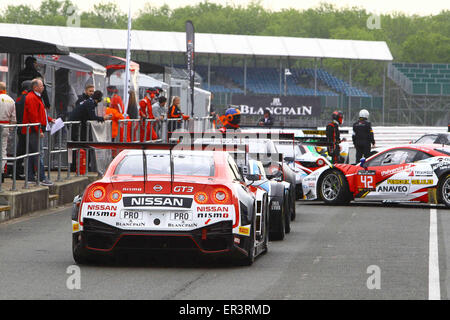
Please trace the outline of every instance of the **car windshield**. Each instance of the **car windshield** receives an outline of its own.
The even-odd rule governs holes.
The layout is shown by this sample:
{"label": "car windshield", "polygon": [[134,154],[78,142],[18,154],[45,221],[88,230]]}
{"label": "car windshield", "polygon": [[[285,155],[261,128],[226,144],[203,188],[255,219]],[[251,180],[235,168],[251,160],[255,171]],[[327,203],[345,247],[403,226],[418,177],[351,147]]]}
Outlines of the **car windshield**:
{"label": "car windshield", "polygon": [[436,139],[437,139],[437,135],[426,135],[424,136],[423,136],[416,141],[415,144],[431,144],[435,143]]}
{"label": "car windshield", "polygon": [[[213,156],[185,154],[173,154],[174,172],[175,175],[197,176],[215,176],[215,171],[214,160]],[[143,176],[143,160],[141,154],[132,154],[124,157],[124,158],[117,166],[114,173],[116,175],[122,175]],[[170,157],[168,153],[160,153],[158,154],[147,154],[147,174],[152,175],[170,175]]]}

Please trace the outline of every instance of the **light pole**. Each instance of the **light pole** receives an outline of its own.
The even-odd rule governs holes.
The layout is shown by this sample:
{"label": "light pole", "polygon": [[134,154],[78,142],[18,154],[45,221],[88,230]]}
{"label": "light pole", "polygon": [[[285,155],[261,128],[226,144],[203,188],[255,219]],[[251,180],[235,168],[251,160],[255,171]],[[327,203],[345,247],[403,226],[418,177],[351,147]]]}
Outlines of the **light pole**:
{"label": "light pole", "polygon": [[286,68],[284,74],[284,95],[287,96],[287,76],[291,76],[292,74],[288,68]]}

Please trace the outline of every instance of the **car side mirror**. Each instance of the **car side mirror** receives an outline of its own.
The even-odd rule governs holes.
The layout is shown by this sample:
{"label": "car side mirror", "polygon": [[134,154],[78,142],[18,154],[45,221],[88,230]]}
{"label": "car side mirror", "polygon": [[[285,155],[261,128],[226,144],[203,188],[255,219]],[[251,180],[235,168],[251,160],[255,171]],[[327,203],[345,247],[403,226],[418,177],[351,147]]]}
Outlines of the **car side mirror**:
{"label": "car side mirror", "polygon": [[293,157],[286,157],[283,159],[287,162],[294,162],[295,160],[295,158]]}

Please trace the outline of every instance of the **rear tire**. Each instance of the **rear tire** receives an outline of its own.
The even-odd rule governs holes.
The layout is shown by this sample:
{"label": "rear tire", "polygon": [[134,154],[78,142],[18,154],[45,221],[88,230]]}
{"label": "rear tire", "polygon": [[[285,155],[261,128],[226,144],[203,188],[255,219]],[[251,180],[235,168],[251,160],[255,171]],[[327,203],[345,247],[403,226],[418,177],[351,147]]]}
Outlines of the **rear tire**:
{"label": "rear tire", "polygon": [[78,234],[73,234],[72,241],[72,248],[73,258],[76,263],[76,264],[81,265],[89,264],[92,262],[89,258],[88,254],[84,248],[82,247],[81,243],[78,239]]}
{"label": "rear tire", "polygon": [[342,204],[348,204],[351,200],[350,194],[347,181],[345,177],[340,171],[336,170],[332,170],[325,172],[318,185],[320,198],[327,204],[331,205]]}
{"label": "rear tire", "polygon": [[446,173],[441,179],[438,186],[438,194],[440,202],[444,204],[447,208],[450,208],[450,173]]}
{"label": "rear tire", "polygon": [[270,232],[269,237],[270,241],[279,241],[284,240],[285,236],[286,210],[287,210],[286,205],[286,199],[284,196],[281,209],[281,214],[275,218],[278,220],[276,224],[277,226],[277,230]]}
{"label": "rear tire", "polygon": [[[286,234],[290,233],[291,230],[290,223],[293,219],[292,218],[293,214],[296,214],[291,210],[293,210],[292,203],[292,199],[290,195],[289,195],[285,198],[286,200],[284,206],[286,206],[288,213],[289,214],[285,215],[285,232]],[[294,206],[295,209],[295,204]],[[293,202],[295,203],[295,201]]]}

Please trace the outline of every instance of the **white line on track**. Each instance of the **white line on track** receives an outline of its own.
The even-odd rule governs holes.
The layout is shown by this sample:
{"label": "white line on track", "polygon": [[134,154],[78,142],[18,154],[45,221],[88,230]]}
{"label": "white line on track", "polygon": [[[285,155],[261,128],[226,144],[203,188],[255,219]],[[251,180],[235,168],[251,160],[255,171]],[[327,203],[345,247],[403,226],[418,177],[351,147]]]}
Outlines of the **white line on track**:
{"label": "white line on track", "polygon": [[430,208],[430,228],[429,251],[429,300],[441,300],[440,289],[439,261],[438,242],[437,214],[437,208]]}

